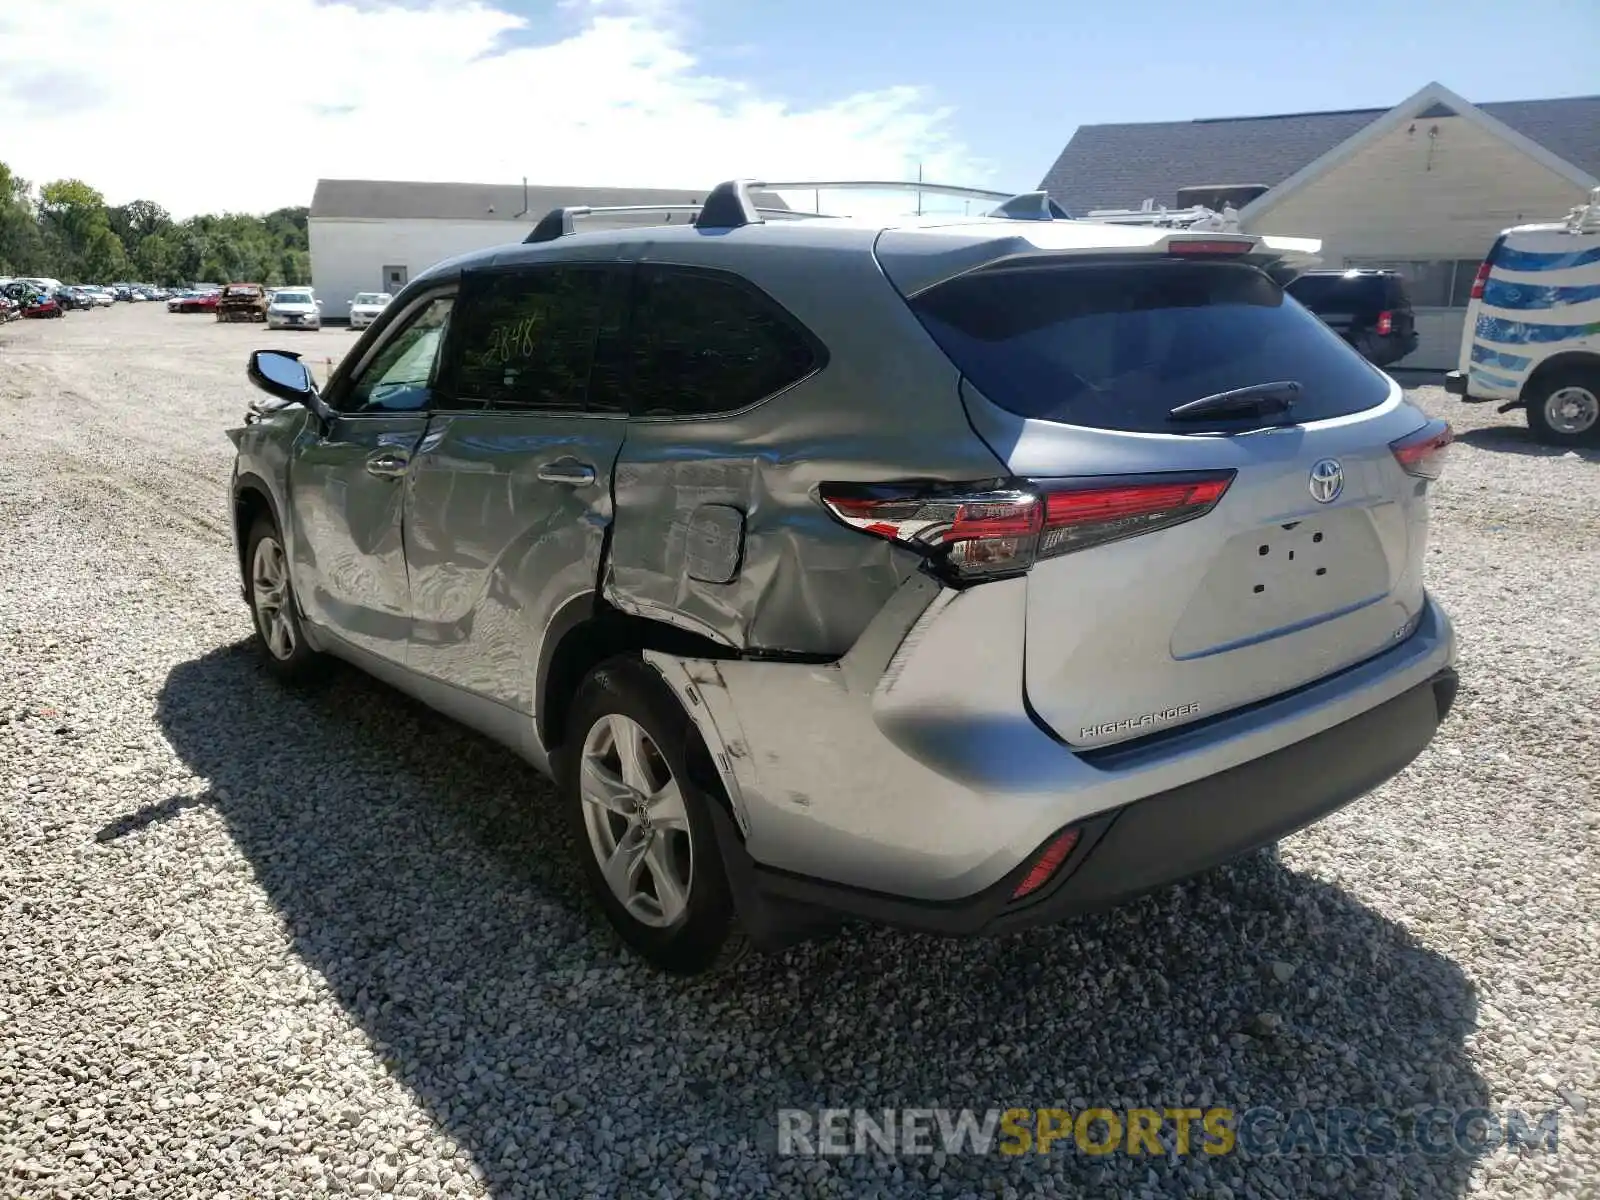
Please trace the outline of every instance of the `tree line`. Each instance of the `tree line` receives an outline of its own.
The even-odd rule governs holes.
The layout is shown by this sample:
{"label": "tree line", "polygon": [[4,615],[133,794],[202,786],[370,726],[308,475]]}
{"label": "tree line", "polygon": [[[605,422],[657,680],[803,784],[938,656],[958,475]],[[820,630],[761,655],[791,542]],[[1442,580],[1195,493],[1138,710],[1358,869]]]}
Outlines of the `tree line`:
{"label": "tree line", "polygon": [[282,208],[264,215],[209,214],[176,221],[160,205],[144,199],[112,207],[97,190],[78,179],[56,180],[35,188],[0,161],[0,276],[32,276],[58,279],[68,283],[102,283],[127,280],[164,286],[203,282],[251,281],[271,285],[310,283],[310,264],[306,207]]}

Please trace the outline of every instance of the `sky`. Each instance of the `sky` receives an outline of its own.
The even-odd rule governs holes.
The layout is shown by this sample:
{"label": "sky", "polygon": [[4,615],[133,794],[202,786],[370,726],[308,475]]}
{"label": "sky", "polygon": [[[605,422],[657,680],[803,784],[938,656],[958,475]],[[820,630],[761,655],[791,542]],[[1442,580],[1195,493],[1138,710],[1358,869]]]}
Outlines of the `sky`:
{"label": "sky", "polygon": [[915,178],[1017,191],[1035,188],[1078,125],[1391,106],[1435,79],[1474,102],[1600,93],[1600,4],[1593,0],[1395,0],[1072,3],[1055,0],[392,0],[46,0],[0,0],[0,160],[31,181],[81,177],[117,203],[150,198],[176,215],[308,204],[317,177],[702,188],[721,178]]}

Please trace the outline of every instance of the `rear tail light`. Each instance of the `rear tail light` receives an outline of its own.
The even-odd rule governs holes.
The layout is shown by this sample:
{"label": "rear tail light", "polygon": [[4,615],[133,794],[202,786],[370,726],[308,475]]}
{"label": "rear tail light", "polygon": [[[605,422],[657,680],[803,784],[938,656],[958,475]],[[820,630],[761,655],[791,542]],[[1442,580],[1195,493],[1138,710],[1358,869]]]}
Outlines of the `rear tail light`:
{"label": "rear tail light", "polygon": [[1470,298],[1476,300],[1482,299],[1486,283],[1490,274],[1492,265],[1490,260],[1485,260],[1478,269],[1470,293]]}
{"label": "rear tail light", "polygon": [[1219,502],[1235,475],[1230,471],[1066,480],[997,481],[971,485],[892,485],[826,484],[821,487],[821,502],[842,522],[866,533],[881,536],[926,554],[934,569],[948,578],[969,582],[1024,573],[1037,561],[1170,527],[1203,516]]}
{"label": "rear tail light", "polygon": [[1064,831],[1047,844],[1034,861],[1028,873],[1013,891],[1011,899],[1018,900],[1036,891],[1050,880],[1078,843],[1081,832],[1075,828]]}
{"label": "rear tail light", "polygon": [[1454,439],[1453,430],[1447,422],[1435,419],[1419,430],[1390,444],[1390,448],[1401,468],[1409,474],[1428,479],[1437,479],[1442,474],[1448,450]]}
{"label": "rear tail light", "polygon": [[1385,310],[1379,313],[1376,322],[1376,333],[1381,336],[1389,336],[1393,331],[1393,312]]}

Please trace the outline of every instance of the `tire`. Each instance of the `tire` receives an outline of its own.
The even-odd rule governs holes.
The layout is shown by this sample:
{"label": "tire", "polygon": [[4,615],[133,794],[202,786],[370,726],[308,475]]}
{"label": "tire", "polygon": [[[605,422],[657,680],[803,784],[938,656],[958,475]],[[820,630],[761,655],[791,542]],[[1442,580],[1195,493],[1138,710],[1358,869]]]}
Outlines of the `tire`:
{"label": "tire", "polygon": [[[324,665],[322,658],[306,641],[293,591],[283,539],[275,522],[269,516],[259,516],[251,527],[246,544],[245,577],[246,597],[265,664],[269,671],[285,682],[300,683],[314,678]],[[276,557],[276,571],[270,564]]]}
{"label": "tire", "polygon": [[[558,787],[586,882],[613,928],[627,945],[656,968],[678,975],[700,974],[730,958],[742,939],[735,936],[733,902],[707,807],[721,801],[695,780],[707,778],[704,745],[675,696],[655,672],[636,657],[618,657],[602,663],[587,676],[574,699],[559,764]],[[605,861],[618,863],[609,883]]]}
{"label": "tire", "polygon": [[1544,444],[1573,447],[1600,443],[1600,367],[1576,366],[1553,370],[1540,377],[1527,389],[1525,408],[1529,429],[1534,439]]}

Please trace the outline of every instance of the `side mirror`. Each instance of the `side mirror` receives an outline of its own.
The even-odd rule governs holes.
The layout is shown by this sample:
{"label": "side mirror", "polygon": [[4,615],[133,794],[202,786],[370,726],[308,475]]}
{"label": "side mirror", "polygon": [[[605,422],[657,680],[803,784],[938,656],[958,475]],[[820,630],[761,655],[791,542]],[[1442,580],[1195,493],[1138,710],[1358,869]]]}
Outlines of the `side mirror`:
{"label": "side mirror", "polygon": [[299,359],[298,355],[286,351],[253,351],[246,375],[254,385],[274,396],[292,402],[303,402],[316,391],[309,369]]}
{"label": "side mirror", "polygon": [[247,370],[247,376],[251,383],[271,395],[287,402],[303,404],[325,425],[331,421],[333,414],[322,401],[310,371],[296,353],[272,350],[259,350],[252,353]]}

